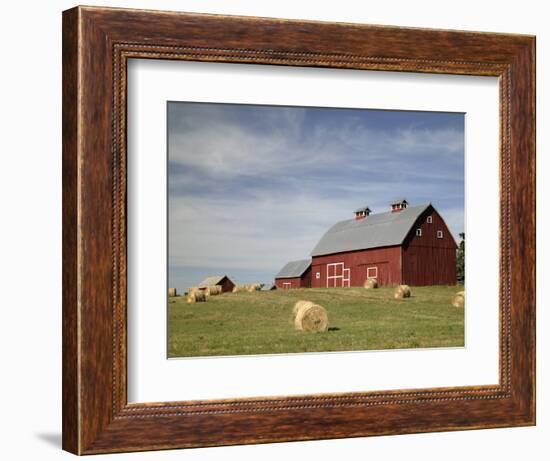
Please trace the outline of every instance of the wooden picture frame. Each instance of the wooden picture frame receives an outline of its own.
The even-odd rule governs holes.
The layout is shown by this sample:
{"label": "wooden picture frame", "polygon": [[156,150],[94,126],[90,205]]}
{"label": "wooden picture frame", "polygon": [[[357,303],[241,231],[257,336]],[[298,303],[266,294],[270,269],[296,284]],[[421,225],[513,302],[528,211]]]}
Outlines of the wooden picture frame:
{"label": "wooden picture frame", "polygon": [[[331,23],[87,7],[79,7],[63,12],[63,449],[78,454],[85,454],[301,440],[531,425],[535,424],[535,38],[530,36]],[[498,385],[284,397],[129,404],[126,397],[126,101],[126,62],[131,58],[206,61],[468,75],[497,76],[500,82],[500,158],[501,162],[500,245],[500,379]]]}

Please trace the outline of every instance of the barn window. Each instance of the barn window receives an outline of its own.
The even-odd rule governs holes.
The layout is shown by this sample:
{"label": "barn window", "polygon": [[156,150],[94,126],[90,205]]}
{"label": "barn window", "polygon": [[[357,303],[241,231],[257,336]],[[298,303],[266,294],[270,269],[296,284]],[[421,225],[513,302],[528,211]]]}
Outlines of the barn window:
{"label": "barn window", "polygon": [[367,270],[367,279],[368,279],[372,278],[377,279],[378,277],[377,267],[375,266],[371,267],[368,267]]}
{"label": "barn window", "polygon": [[442,239],[443,237],[443,232],[442,230],[438,230],[437,233],[437,237],[438,239]]}
{"label": "barn window", "polygon": [[427,223],[432,223],[432,217],[431,215],[427,217]]}
{"label": "barn window", "polygon": [[320,272],[317,272],[316,275],[316,279],[320,279]]}
{"label": "barn window", "polygon": [[416,231],[416,236],[417,236],[421,237],[422,235],[422,230],[421,228],[417,228]]}

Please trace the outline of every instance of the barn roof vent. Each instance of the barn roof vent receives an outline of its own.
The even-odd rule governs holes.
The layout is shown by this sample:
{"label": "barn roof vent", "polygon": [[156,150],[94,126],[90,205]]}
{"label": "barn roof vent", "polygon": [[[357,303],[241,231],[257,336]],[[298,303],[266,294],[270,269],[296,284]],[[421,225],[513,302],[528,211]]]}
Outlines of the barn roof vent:
{"label": "barn roof vent", "polygon": [[404,199],[398,199],[391,202],[391,211],[393,212],[397,212],[401,211],[406,208],[407,208],[408,204],[408,202]]}
{"label": "barn roof vent", "polygon": [[355,210],[355,219],[358,220],[363,219],[368,216],[371,212],[370,208],[367,206]]}

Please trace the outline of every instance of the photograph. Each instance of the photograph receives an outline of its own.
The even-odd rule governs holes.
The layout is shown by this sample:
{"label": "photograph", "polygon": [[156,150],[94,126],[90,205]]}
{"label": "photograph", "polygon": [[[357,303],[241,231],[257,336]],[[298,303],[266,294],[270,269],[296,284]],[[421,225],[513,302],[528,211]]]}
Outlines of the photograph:
{"label": "photograph", "polygon": [[357,108],[312,107],[167,101],[167,128],[168,278],[167,283],[168,335],[167,354],[170,358],[464,347],[465,271],[465,113]]}

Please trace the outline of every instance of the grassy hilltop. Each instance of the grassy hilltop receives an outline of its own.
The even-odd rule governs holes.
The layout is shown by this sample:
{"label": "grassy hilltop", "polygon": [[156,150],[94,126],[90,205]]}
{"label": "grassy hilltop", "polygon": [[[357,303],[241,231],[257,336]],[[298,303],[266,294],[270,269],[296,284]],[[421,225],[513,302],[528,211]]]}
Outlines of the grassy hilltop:
{"label": "grassy hilltop", "polygon": [[[464,310],[451,305],[454,294],[464,288],[459,286],[412,287],[412,297],[407,299],[394,299],[392,287],[367,290],[362,288],[336,289],[302,289],[230,293],[210,297],[206,303],[187,304],[184,297],[172,298],[168,306],[168,357],[238,355],[393,349],[400,348],[456,347],[464,345]],[[329,316],[329,331],[324,333],[308,333],[295,331],[292,318],[292,309],[295,302],[302,299],[312,301],[326,308]]]}

